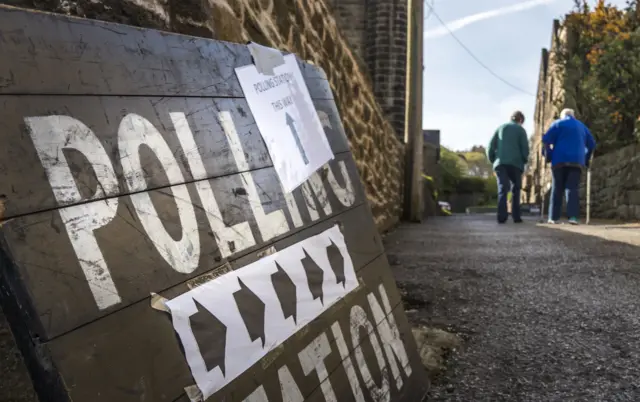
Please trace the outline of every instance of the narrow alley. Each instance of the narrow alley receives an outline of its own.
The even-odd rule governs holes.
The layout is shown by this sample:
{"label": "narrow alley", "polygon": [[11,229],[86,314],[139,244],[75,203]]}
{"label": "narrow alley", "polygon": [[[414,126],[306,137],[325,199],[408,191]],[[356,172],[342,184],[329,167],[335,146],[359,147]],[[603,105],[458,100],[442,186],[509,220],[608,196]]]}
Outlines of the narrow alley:
{"label": "narrow alley", "polygon": [[[407,313],[413,324],[444,330],[459,336],[462,341],[449,357],[445,370],[433,379],[429,400],[440,401],[556,401],[579,400],[640,401],[639,375],[640,341],[640,272],[637,266],[640,254],[640,239],[633,228],[623,227],[612,229],[605,226],[582,226],[575,228],[568,225],[542,226],[532,219],[519,226],[511,223],[498,226],[493,215],[439,217],[420,225],[404,224],[385,238],[386,247],[399,287],[403,291]],[[606,240],[601,237],[621,239],[625,242]]]}

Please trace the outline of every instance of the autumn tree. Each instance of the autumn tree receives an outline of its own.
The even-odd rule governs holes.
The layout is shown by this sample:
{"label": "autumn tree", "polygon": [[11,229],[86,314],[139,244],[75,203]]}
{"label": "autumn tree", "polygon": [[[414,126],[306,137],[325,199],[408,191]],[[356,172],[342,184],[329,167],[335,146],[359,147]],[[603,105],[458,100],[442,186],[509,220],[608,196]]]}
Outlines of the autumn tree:
{"label": "autumn tree", "polygon": [[635,128],[640,112],[640,91],[635,90],[640,82],[640,23],[636,1],[629,1],[624,10],[600,0],[592,9],[585,0],[576,0],[575,9],[564,18],[563,25],[567,30],[570,40],[562,44],[556,60],[565,69],[565,99],[571,99],[580,117],[590,128],[599,143],[598,153],[607,152],[636,141]]}

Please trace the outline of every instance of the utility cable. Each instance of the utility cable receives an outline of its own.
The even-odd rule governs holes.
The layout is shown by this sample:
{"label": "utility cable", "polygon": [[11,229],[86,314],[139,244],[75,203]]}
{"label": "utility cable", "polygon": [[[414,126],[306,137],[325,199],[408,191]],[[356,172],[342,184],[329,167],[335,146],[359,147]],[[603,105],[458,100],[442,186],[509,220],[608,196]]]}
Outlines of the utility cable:
{"label": "utility cable", "polygon": [[530,96],[535,97],[533,94],[511,83],[497,74],[477,57],[450,29],[446,24],[435,11],[434,7],[427,2],[424,3],[429,9],[429,15],[433,15],[440,23],[449,33],[453,38],[474,60],[492,75],[499,80],[508,86],[518,91]]}

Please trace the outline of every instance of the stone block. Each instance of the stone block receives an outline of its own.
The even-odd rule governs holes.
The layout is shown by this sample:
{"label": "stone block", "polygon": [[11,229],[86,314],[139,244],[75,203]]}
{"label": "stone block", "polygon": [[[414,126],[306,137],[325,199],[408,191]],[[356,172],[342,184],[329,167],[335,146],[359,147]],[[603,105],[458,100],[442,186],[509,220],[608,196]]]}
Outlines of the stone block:
{"label": "stone block", "polygon": [[616,217],[623,220],[629,219],[629,206],[627,205],[619,205],[616,209]]}
{"label": "stone block", "polygon": [[627,192],[627,196],[629,204],[633,204],[640,205],[640,190],[632,190]]}

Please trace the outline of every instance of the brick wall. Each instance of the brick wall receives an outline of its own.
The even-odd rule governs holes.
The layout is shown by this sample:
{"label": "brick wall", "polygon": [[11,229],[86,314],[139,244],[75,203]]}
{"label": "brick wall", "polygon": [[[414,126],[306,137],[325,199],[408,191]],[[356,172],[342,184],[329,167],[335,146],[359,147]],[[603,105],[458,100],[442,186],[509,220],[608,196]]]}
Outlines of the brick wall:
{"label": "brick wall", "polygon": [[362,62],[372,83],[375,95],[385,115],[389,120],[394,128],[399,139],[404,140],[405,131],[407,32],[408,27],[407,0],[327,0],[333,10],[339,28],[347,39],[356,55]]}
{"label": "brick wall", "polygon": [[369,26],[367,16],[367,6],[370,1],[364,0],[326,0],[330,6],[339,28],[351,47],[352,51],[360,58],[364,60],[366,51],[367,41],[367,27]]}

